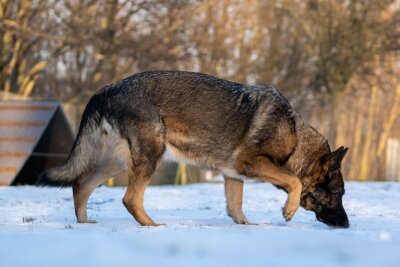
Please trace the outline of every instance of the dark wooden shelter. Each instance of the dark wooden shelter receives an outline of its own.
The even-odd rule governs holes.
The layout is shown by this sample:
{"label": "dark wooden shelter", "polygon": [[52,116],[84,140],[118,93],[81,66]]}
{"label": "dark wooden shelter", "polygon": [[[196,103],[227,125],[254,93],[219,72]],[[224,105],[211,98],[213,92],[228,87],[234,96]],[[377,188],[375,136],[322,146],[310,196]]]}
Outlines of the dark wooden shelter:
{"label": "dark wooden shelter", "polygon": [[41,101],[30,100],[28,101],[0,101],[0,185],[34,184],[39,173],[46,169],[60,165],[65,161],[73,145],[75,136],[64,113],[60,102],[51,100]]}

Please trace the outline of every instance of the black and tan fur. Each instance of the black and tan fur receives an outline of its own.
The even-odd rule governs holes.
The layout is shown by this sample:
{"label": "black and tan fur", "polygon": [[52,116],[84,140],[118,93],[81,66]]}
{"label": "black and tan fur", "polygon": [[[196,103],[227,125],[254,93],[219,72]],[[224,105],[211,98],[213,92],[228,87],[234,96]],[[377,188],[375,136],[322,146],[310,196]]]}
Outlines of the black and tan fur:
{"label": "black and tan fur", "polygon": [[154,71],[137,74],[100,90],[91,98],[84,112],[75,145],[65,165],[49,170],[41,175],[38,184],[62,185],[72,185],[77,220],[82,223],[93,222],[88,220],[86,208],[87,200],[95,188],[117,173],[128,170],[129,182],[123,203],[136,220],[143,225],[157,225],[147,214],[143,207],[143,196],[150,177],[164,156],[220,171],[225,177],[225,190],[227,201],[227,211],[236,223],[249,224],[242,210],[243,178],[254,179],[272,183],[288,192],[288,198],[283,209],[283,215],[287,221],[292,218],[300,205],[316,212],[317,219],[332,226],[348,227],[348,220],[341,201],[344,191],[343,179],[340,172],[340,163],[347,150],[342,147],[331,153],[327,140],[301,118],[279,91],[268,85],[243,85],[200,73],[172,71]]}

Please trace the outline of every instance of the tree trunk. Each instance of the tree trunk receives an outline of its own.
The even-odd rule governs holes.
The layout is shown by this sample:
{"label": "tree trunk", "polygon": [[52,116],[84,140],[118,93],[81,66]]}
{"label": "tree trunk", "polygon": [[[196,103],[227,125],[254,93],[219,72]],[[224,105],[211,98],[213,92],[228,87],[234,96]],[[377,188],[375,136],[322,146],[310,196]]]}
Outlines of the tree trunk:
{"label": "tree trunk", "polygon": [[366,134],[364,143],[363,148],[363,152],[361,162],[360,179],[365,181],[368,177],[369,169],[370,150],[372,142],[374,127],[374,119],[376,104],[378,88],[374,83],[372,87],[371,86],[371,90],[370,103],[368,113],[368,121]]}
{"label": "tree trunk", "polygon": [[343,91],[339,91],[333,94],[333,98],[331,112],[331,127],[329,136],[330,138],[330,145],[332,150],[336,148],[338,146],[344,145],[343,131],[342,130],[345,126],[344,122],[344,118],[346,115],[347,110],[343,110],[343,106],[344,100],[346,93],[344,89]]}
{"label": "tree trunk", "polygon": [[390,110],[389,116],[384,125],[384,129],[380,137],[377,152],[378,157],[379,159],[382,155],[385,147],[386,147],[386,143],[389,135],[396,119],[400,116],[400,85],[398,85],[396,89],[395,98],[393,102],[392,106]]}
{"label": "tree trunk", "polygon": [[359,155],[360,147],[362,136],[362,128],[364,119],[363,116],[364,114],[362,109],[364,105],[365,100],[364,97],[360,97],[359,101],[358,102],[358,110],[356,110],[357,115],[355,123],[353,142],[353,144],[351,148],[351,158],[352,164],[349,176],[350,179],[356,179],[359,177],[355,177],[359,174],[359,164],[357,164],[359,161]]}

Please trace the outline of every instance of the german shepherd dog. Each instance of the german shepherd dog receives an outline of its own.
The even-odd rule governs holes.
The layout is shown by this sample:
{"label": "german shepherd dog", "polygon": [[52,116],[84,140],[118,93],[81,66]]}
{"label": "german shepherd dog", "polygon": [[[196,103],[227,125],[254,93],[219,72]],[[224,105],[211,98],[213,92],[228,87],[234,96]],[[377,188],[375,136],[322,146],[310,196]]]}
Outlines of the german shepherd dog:
{"label": "german shepherd dog", "polygon": [[248,178],[271,183],[287,192],[288,198],[282,210],[285,220],[290,221],[300,206],[315,212],[317,220],[334,227],[349,228],[349,221],[342,204],[342,197],[345,192],[341,169],[341,162],[348,148],[340,147],[332,153],[325,138],[305,122],[278,90],[269,85],[244,85],[200,73],[176,71],[152,71],[137,74],[101,89],[91,98],[84,111],[75,144],[65,164],[42,173],[38,180],[38,185],[72,186],[76,217],[79,223],[96,223],[87,217],[87,201],[93,191],[110,177],[124,171],[128,171],[129,183],[122,202],[135,219],[143,226],[158,226],[144,211],[143,202],[144,192],[151,176],[164,156],[220,171],[224,175],[228,214],[237,224],[249,224],[242,210],[243,179]]}

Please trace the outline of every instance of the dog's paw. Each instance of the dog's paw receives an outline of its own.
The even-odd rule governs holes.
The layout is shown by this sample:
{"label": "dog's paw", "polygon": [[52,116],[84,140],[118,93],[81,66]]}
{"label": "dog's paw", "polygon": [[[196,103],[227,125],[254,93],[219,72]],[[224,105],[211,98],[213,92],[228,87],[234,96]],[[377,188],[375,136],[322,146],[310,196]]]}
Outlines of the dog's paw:
{"label": "dog's paw", "polygon": [[236,224],[249,225],[256,225],[258,224],[252,223],[250,223],[247,219],[246,217],[241,217],[239,218],[233,218],[233,219]]}
{"label": "dog's paw", "polygon": [[293,217],[294,216],[294,212],[287,211],[284,206],[282,209],[282,214],[286,222],[290,221]]}
{"label": "dog's paw", "polygon": [[88,220],[78,220],[78,223],[89,224],[95,224],[98,222],[95,220],[90,220],[86,219]]}
{"label": "dog's paw", "polygon": [[286,222],[290,221],[293,217],[298,209],[299,206],[297,205],[291,205],[287,203],[286,204],[282,209],[282,213],[284,218]]}
{"label": "dog's paw", "polygon": [[302,191],[296,190],[298,191],[293,191],[293,192],[289,194],[288,198],[282,210],[283,217],[285,218],[286,222],[290,221],[293,217],[298,209],[300,205],[300,192]]}
{"label": "dog's paw", "polygon": [[163,223],[161,224],[157,224],[159,223],[150,222],[152,223],[141,224],[142,227],[156,227],[161,226],[165,226],[167,225]]}
{"label": "dog's paw", "polygon": [[257,225],[249,222],[246,217],[242,211],[243,210],[233,210],[227,209],[227,213],[229,217],[231,217],[236,224],[251,225]]}

